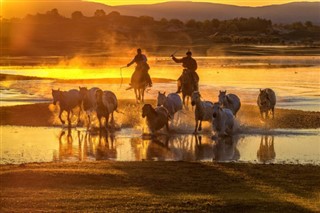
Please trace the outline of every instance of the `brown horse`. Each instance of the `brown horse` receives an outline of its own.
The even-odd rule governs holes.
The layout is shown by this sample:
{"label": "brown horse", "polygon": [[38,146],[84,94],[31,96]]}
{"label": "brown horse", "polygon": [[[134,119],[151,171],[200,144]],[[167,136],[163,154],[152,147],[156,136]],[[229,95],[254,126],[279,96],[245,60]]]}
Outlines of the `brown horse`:
{"label": "brown horse", "polygon": [[139,103],[144,103],[144,93],[147,86],[147,82],[142,72],[144,72],[141,70],[139,71],[135,71],[133,74],[132,79],[131,86],[134,90],[136,98],[136,102]]}
{"label": "brown horse", "polygon": [[[194,91],[196,91],[196,86],[194,85],[194,81],[191,75],[188,70],[184,69],[181,78],[181,86],[182,96],[183,104],[186,108],[189,102],[189,98],[191,98]],[[187,102],[185,102],[186,96],[187,98]]]}

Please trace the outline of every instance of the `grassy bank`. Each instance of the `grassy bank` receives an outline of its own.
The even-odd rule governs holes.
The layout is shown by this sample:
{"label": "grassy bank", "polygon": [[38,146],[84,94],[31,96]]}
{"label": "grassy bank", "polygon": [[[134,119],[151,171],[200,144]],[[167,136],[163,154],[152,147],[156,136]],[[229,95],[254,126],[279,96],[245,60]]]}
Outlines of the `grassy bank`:
{"label": "grassy bank", "polygon": [[320,212],[320,167],[316,166],[286,165],[268,165],[234,164],[171,162],[96,162],[94,163],[57,163],[17,165],[11,165],[1,166],[1,212],[10,212],[61,211],[65,212],[78,211],[85,212],[89,211],[100,212],[185,212],[189,211],[196,212]]}

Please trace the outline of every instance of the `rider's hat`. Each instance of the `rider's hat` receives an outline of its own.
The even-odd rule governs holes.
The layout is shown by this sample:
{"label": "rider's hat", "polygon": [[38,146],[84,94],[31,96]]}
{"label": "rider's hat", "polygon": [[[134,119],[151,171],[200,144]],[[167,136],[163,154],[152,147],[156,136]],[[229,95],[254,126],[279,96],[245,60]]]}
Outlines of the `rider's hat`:
{"label": "rider's hat", "polygon": [[192,53],[189,49],[186,53],[186,55],[192,55]]}

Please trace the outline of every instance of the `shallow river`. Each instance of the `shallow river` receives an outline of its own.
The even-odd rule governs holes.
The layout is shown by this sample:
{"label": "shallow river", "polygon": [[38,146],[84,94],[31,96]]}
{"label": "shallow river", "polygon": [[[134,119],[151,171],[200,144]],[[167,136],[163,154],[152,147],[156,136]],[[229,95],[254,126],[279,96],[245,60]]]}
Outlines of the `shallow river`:
{"label": "shallow river", "polygon": [[[272,130],[258,133],[242,134],[219,141],[211,139],[210,133],[198,137],[188,134],[179,134],[168,136],[162,135],[152,138],[141,136],[143,131],[128,128],[107,136],[87,133],[84,129],[73,129],[69,132],[60,128],[47,128],[7,126],[1,126],[1,164],[9,163],[83,161],[108,160],[124,161],[147,160],[202,161],[229,161],[259,163],[310,164],[320,165],[320,137],[319,129],[313,130]],[[260,88],[273,88],[277,94],[277,108],[296,109],[308,111],[320,111],[320,56],[297,57],[293,56],[255,57],[212,57],[198,58],[200,82],[200,91],[204,100],[217,101],[219,90],[227,90],[238,95],[243,103],[256,105],[256,101]],[[55,80],[31,80],[27,81],[0,81],[0,106],[7,106],[45,102],[51,102],[51,89],[69,90],[83,86],[92,87],[96,86],[106,90],[113,90],[119,99],[133,98],[133,92],[125,90],[128,85],[112,84],[83,84],[59,83]],[[133,71],[133,67],[120,70],[121,65],[110,63],[108,67],[86,68],[73,66],[73,68],[60,66],[54,67],[41,66],[35,67],[1,67],[1,73],[64,79],[81,79],[130,77]],[[177,79],[181,72],[181,66],[173,63],[169,58],[150,58],[151,67],[150,74],[153,78]],[[177,88],[174,80],[166,83],[155,83],[153,88],[146,94],[146,99],[155,99],[159,91],[174,92]]]}
{"label": "shallow river", "polygon": [[141,131],[134,129],[126,129],[110,134],[87,133],[85,129],[81,128],[79,129],[43,128],[8,126],[2,126],[1,160],[0,164],[15,164],[35,162],[64,162],[87,161],[109,160],[116,161],[139,161],[146,160],[177,161],[206,161],[260,163],[295,164],[307,164],[320,165],[320,143],[319,139],[320,133],[318,130],[298,130],[293,132],[286,130],[271,130],[265,134],[242,134],[232,137],[216,140],[211,139],[209,134],[195,136],[190,134],[160,135],[152,137],[148,136],[141,136]]}

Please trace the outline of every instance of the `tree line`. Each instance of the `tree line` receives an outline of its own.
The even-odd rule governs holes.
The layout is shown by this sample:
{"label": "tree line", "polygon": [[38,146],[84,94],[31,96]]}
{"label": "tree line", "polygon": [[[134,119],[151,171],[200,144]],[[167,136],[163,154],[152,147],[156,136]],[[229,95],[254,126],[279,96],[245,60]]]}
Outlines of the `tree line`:
{"label": "tree line", "polygon": [[[99,9],[90,17],[85,17],[81,11],[74,11],[69,18],[60,15],[58,9],[53,9],[43,14],[28,15],[22,19],[2,19],[1,32],[1,37],[3,44],[3,52],[10,54],[27,54],[28,52],[35,51],[41,53],[56,53],[58,49],[66,54],[76,51],[96,51],[117,45],[122,46],[151,45],[161,49],[161,45],[180,44],[195,45],[200,44],[204,45],[219,44],[297,44],[316,45],[320,39],[320,27],[309,21],[303,23],[299,22],[295,22],[291,24],[275,24],[270,20],[257,17],[247,18],[237,18],[229,20],[220,20],[216,19],[201,21],[193,19],[184,22],[178,19],[166,19],[156,20],[152,17],[148,16],[135,17],[122,15],[118,12],[114,11],[108,14],[103,10]],[[26,43],[24,48],[16,45],[18,39],[22,39]],[[22,33],[27,37],[21,38],[17,33]]]}

